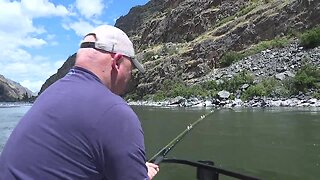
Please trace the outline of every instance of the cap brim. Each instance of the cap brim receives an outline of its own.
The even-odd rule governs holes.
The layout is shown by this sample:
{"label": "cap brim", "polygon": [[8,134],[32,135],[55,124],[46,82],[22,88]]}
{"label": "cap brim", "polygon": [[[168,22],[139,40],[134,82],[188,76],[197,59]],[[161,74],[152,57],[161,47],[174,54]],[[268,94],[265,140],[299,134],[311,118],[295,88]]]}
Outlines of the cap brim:
{"label": "cap brim", "polygon": [[144,67],[143,66],[139,61],[138,63],[138,60],[134,58],[131,59],[136,68],[142,73],[146,72],[145,71]]}

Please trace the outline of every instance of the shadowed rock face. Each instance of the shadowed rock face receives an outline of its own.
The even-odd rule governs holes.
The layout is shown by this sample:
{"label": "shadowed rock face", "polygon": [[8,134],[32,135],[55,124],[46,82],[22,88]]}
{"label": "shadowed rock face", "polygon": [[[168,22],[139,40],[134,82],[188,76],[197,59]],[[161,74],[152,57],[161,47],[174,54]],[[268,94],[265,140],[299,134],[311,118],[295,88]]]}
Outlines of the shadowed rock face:
{"label": "shadowed rock face", "polygon": [[72,54],[74,55],[70,56],[62,66],[62,67],[58,69],[57,73],[53,75],[49,78],[46,81],[42,86],[40,91],[39,94],[40,94],[48,87],[55,82],[63,77],[69,72],[70,68],[74,66],[75,62],[75,60],[76,54]]}
{"label": "shadowed rock face", "polygon": [[[126,32],[134,43],[137,53],[137,57],[142,60],[147,71],[143,76],[139,73],[134,73],[133,81],[130,85],[130,90],[135,92],[141,97],[147,94],[156,92],[162,85],[164,80],[169,79],[173,80],[178,79],[190,83],[213,72],[223,54],[231,50],[238,51],[246,49],[252,45],[265,40],[269,40],[286,35],[292,32],[302,32],[318,25],[320,21],[320,2],[315,0],[306,1],[290,0],[275,1],[254,3],[248,0],[160,0],[151,0],[145,5],[132,8],[128,14],[119,18],[115,25]],[[74,62],[69,58],[59,71],[48,80],[41,90],[41,92],[50,84],[63,76],[70,68]]]}
{"label": "shadowed rock face", "polygon": [[143,45],[150,45],[169,42],[181,42],[190,41],[197,37],[201,34],[205,32],[218,21],[236,13],[240,7],[245,5],[245,1],[226,1],[222,2],[221,0],[208,1],[180,0],[152,0],[144,6],[139,6],[131,9],[128,15],[120,17],[116,22],[116,26],[122,29],[135,40],[135,44],[139,47]]}

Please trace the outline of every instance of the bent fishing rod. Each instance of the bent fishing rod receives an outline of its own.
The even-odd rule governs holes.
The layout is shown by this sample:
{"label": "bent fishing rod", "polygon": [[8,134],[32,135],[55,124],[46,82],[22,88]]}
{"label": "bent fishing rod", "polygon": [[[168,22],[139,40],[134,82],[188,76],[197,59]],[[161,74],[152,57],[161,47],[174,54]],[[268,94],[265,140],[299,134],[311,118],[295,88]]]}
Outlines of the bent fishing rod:
{"label": "bent fishing rod", "polygon": [[164,147],[153,156],[150,158],[149,162],[151,162],[158,165],[159,164],[160,164],[168,153],[182,140],[184,136],[190,132],[194,127],[204,119],[210,115],[215,111],[211,110],[210,112],[204,115],[203,115],[191,124],[187,126],[187,128],[176,137]]}

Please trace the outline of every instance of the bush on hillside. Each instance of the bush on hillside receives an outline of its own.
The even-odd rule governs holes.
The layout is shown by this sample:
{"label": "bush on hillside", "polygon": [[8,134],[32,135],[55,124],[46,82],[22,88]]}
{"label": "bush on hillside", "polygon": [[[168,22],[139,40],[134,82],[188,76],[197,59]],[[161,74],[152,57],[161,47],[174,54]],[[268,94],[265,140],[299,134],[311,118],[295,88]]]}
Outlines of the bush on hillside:
{"label": "bush on hillside", "polygon": [[235,62],[241,59],[242,58],[244,57],[239,53],[234,51],[231,51],[226,53],[221,57],[221,59],[219,63],[220,67],[227,67],[234,63]]}
{"label": "bush on hillside", "polygon": [[314,89],[320,88],[320,84],[319,86],[320,80],[320,69],[310,64],[307,64],[303,66],[297,72],[295,77],[293,79],[293,84],[294,90],[293,88],[293,93],[298,93],[299,91],[304,92],[308,91],[307,90],[307,89],[316,88]]}
{"label": "bush on hillside", "polygon": [[265,96],[269,97],[273,95],[278,94],[279,88],[281,86],[277,80],[275,80],[275,78],[270,77],[257,84],[250,86],[246,91],[245,90],[241,96],[241,99],[248,100],[258,96],[261,97]]}
{"label": "bush on hillside", "polygon": [[240,87],[244,84],[252,84],[253,82],[253,78],[247,71],[243,71],[237,74],[232,78],[228,80],[224,80],[224,83],[220,84],[219,85],[217,90],[222,91],[220,90],[225,90],[233,93],[237,91],[236,90],[240,89]]}
{"label": "bush on hillside", "polygon": [[267,94],[266,86],[265,88],[263,85],[264,84],[259,84],[251,86],[241,95],[241,99],[247,100],[251,99],[255,97],[262,96],[266,96]]}
{"label": "bush on hillside", "polygon": [[246,57],[263,51],[267,49],[277,48],[281,48],[284,47],[289,44],[289,38],[287,37],[280,37],[282,38],[277,38],[270,40],[262,41],[248,49],[244,50],[242,53],[244,57]]}
{"label": "bush on hillside", "polygon": [[267,49],[277,48],[281,48],[287,46],[289,43],[289,37],[282,37],[280,38],[275,38],[271,40],[262,41],[245,50],[239,52],[233,51],[227,52],[221,57],[220,64],[219,62],[220,67],[227,67],[243,58],[263,51]]}
{"label": "bush on hillside", "polygon": [[312,48],[316,47],[320,45],[320,27],[316,27],[316,28],[311,29],[303,33],[302,34],[300,38],[300,43],[303,47],[308,48]]}

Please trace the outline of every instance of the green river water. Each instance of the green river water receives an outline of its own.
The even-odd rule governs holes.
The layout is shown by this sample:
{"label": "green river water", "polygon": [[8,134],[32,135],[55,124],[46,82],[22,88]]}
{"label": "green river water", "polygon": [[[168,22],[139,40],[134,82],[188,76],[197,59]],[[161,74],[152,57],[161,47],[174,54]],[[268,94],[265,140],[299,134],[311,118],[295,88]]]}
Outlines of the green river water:
{"label": "green river water", "polygon": [[[320,179],[320,108],[284,108],[246,109],[225,109],[215,110],[213,114],[205,119],[186,136],[166,157],[184,159],[193,161],[202,160],[209,160],[213,161],[217,167],[261,178],[267,180],[315,180]],[[133,108],[140,118],[145,135],[145,140],[147,156],[149,158],[184,130],[202,115],[210,111],[212,109],[180,108],[167,108],[134,106]],[[5,142],[16,124],[30,106],[16,106],[14,107],[0,108],[0,153]],[[160,167],[160,171],[154,180],[192,180],[196,179],[196,172],[195,168],[183,165],[169,164],[163,163]],[[221,175],[219,179],[233,179]]]}
{"label": "green river water", "polygon": [[[238,172],[268,180],[313,180],[320,179],[320,110],[308,108],[278,108],[260,109],[225,109],[217,110],[210,116],[204,120],[185,137],[167,156],[171,158],[185,159],[194,161],[201,160],[209,160],[213,161],[217,167]],[[134,107],[134,108],[141,119],[145,134],[145,140],[147,152],[147,156],[150,157],[168,143],[194,121],[209,110],[201,109]],[[185,179],[196,179],[195,168],[181,165],[169,164],[162,164],[160,173],[154,180]],[[221,176],[220,179],[232,179]]]}

